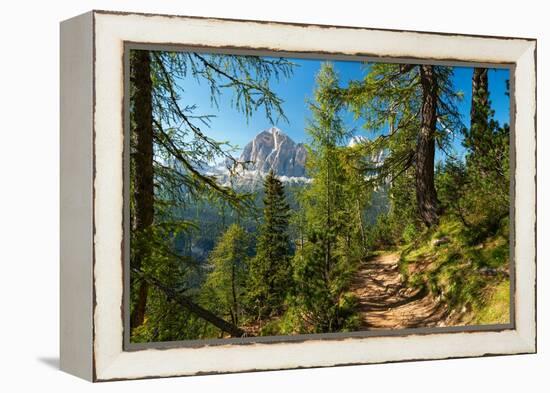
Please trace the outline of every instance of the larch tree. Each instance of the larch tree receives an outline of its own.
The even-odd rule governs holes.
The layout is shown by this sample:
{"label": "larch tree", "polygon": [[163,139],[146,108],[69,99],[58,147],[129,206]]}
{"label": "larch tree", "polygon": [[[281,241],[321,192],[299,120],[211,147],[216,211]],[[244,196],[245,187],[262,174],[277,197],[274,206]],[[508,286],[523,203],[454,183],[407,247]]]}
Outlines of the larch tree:
{"label": "larch tree", "polygon": [[[142,237],[146,236],[154,221],[153,138],[153,117],[152,98],[151,61],[148,51],[138,51],[132,54],[131,80],[133,81],[132,88],[132,97],[133,107],[131,113],[132,132],[134,149],[133,154],[133,173],[139,173],[139,176],[134,176],[133,189],[134,193],[133,204],[133,230]],[[146,301],[148,290],[148,283],[144,280],[140,280],[137,291],[135,305],[131,314],[131,326],[138,326],[143,323],[145,315]],[[134,242],[132,264],[134,268],[141,269],[144,260],[150,252],[148,242]]]}
{"label": "larch tree", "polygon": [[456,103],[462,94],[455,91],[451,80],[453,68],[440,66],[407,64],[403,65],[377,63],[368,65],[369,71],[363,81],[353,81],[345,88],[336,88],[332,93],[355,112],[356,116],[364,118],[366,129],[378,135],[374,140],[364,142],[363,155],[368,156],[375,152],[382,151],[386,153],[383,165],[374,166],[368,162],[363,162],[363,168],[366,173],[376,173],[376,176],[368,176],[368,182],[372,182],[374,178],[381,182],[392,182],[400,176],[407,173],[410,167],[414,169],[417,212],[423,223],[429,227],[437,224],[440,212],[434,180],[434,163],[436,146],[445,151],[456,130],[461,130],[461,122]]}
{"label": "larch tree", "polygon": [[305,218],[305,242],[295,255],[293,264],[296,285],[295,292],[295,299],[303,320],[303,328],[309,332],[328,332],[340,330],[345,327],[352,313],[351,308],[347,308],[345,295],[348,288],[353,267],[353,256],[348,242],[350,231],[356,231],[359,227],[354,219],[354,201],[346,191],[346,173],[343,169],[341,155],[342,145],[349,136],[339,115],[341,108],[340,102],[328,93],[338,87],[338,78],[331,63],[323,63],[316,80],[317,84],[314,96],[315,101],[309,103],[313,118],[306,129],[311,138],[308,148],[307,172],[312,181],[300,194],[300,208],[304,210]]}
{"label": "larch tree", "polygon": [[422,99],[420,121],[420,129],[417,138],[417,142],[415,154],[416,182],[416,193],[418,208],[421,217],[425,224],[429,227],[438,223],[440,210],[434,180],[434,168],[437,118],[439,90],[439,86],[434,66],[430,65],[419,65],[419,76],[422,95]]}
{"label": "larch tree", "polygon": [[[131,308],[130,323],[133,330],[143,324],[147,317],[147,302],[150,295],[166,297],[158,287],[151,287],[151,278],[165,280],[157,274],[158,249],[173,253],[169,248],[152,248],[152,239],[162,238],[168,242],[180,231],[186,231],[193,226],[193,222],[170,222],[170,209],[177,205],[183,207],[189,200],[205,197],[220,200],[235,209],[245,209],[249,199],[230,188],[219,184],[214,177],[204,174],[201,170],[204,166],[215,161],[224,160],[232,174],[241,164],[231,155],[232,147],[228,143],[216,141],[205,134],[202,129],[210,124],[211,116],[197,113],[197,108],[185,93],[185,81],[193,78],[209,86],[212,103],[216,106],[222,93],[233,93],[232,105],[247,117],[261,109],[271,121],[284,117],[281,99],[271,90],[270,83],[280,77],[290,77],[294,64],[284,59],[206,54],[190,52],[173,52],[133,50],[130,55],[130,178],[130,202],[132,231],[131,242],[131,268],[137,273],[131,275]],[[153,232],[163,232],[162,236],[156,236]],[[191,269],[197,268],[183,261]]]}
{"label": "larch tree", "polygon": [[209,304],[211,309],[224,316],[229,318],[233,325],[237,326],[243,321],[246,283],[248,275],[248,267],[251,250],[251,241],[250,237],[243,228],[236,224],[231,224],[218,241],[208,260],[211,270],[204,285],[204,303]]}
{"label": "larch tree", "polygon": [[375,155],[368,157],[362,156],[362,148],[354,143],[349,146],[339,149],[339,156],[342,173],[345,180],[343,184],[343,192],[348,200],[347,208],[349,209],[349,220],[351,224],[346,234],[346,243],[349,250],[355,247],[363,254],[367,253],[368,249],[366,216],[365,218],[366,211],[373,201],[374,190],[365,186],[365,174],[356,164],[356,160],[360,155],[360,160],[372,162],[379,160],[380,156]]}

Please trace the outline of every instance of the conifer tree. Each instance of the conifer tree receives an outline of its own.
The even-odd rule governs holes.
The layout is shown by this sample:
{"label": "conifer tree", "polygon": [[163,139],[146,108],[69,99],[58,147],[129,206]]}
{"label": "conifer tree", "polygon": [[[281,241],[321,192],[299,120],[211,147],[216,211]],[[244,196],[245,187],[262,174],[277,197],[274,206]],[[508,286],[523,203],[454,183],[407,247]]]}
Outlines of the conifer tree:
{"label": "conifer tree", "polygon": [[256,256],[252,260],[250,265],[249,298],[250,307],[254,310],[254,314],[261,319],[272,314],[279,314],[283,311],[285,298],[292,281],[292,274],[290,262],[291,247],[289,237],[289,230],[290,208],[286,200],[284,186],[271,170],[264,180],[263,217],[263,223],[259,231]]}
{"label": "conifer tree", "polygon": [[471,119],[470,128],[464,130],[464,145],[468,150],[468,155],[467,159],[470,166],[474,166],[481,176],[486,178],[493,177],[499,177],[503,180],[506,180],[507,154],[509,138],[509,132],[507,124],[501,127],[493,118],[495,112],[491,108],[491,103],[489,99],[489,92],[488,69],[484,68],[474,68],[472,79]]}
{"label": "conifer tree", "polygon": [[[132,330],[144,325],[146,320],[165,316],[156,314],[158,309],[147,305],[152,290],[149,282],[139,277],[139,273],[162,272],[163,258],[175,252],[170,246],[172,235],[165,237],[165,253],[161,255],[151,248],[151,238],[158,238],[166,225],[179,225],[182,233],[188,233],[193,223],[174,220],[173,211],[201,198],[220,201],[222,206],[241,211],[249,207],[249,198],[231,188],[219,183],[215,177],[206,174],[200,170],[206,164],[224,159],[232,173],[241,165],[231,154],[231,146],[224,142],[217,141],[206,135],[203,128],[209,127],[211,115],[199,112],[181,82],[190,76],[209,85],[211,102],[216,103],[224,93],[234,93],[233,108],[248,118],[257,111],[262,109],[269,120],[285,118],[282,108],[282,100],[271,88],[271,81],[291,76],[294,64],[285,59],[266,58],[255,56],[240,56],[161,51],[131,50],[130,57],[130,210],[132,230],[130,264],[137,274],[131,274],[130,297],[130,325]],[[177,274],[173,272],[165,272],[162,277],[157,274],[155,278],[165,283]],[[193,263],[186,261],[189,268]]]}
{"label": "conifer tree", "polygon": [[441,212],[435,188],[434,174],[435,168],[434,163],[436,147],[446,150],[453,135],[453,130],[461,130],[461,119],[455,102],[461,97],[452,84],[452,68],[440,66],[407,64],[408,65],[380,64],[369,64],[369,71],[363,81],[352,81],[346,89],[335,88],[331,94],[337,96],[359,116],[365,118],[365,128],[378,134],[377,138],[364,144],[364,154],[368,155],[383,149],[387,154],[383,165],[373,169],[367,162],[365,170],[376,172],[380,181],[393,180],[404,174],[409,174],[409,168],[413,168],[415,181],[417,213],[424,224],[429,227],[437,224]]}
{"label": "conifer tree", "polygon": [[307,130],[311,138],[307,164],[308,175],[313,179],[312,184],[305,189],[300,197],[301,207],[305,211],[306,225],[306,241],[294,258],[294,272],[296,280],[296,301],[304,319],[304,330],[311,332],[329,332],[339,330],[346,326],[347,320],[351,313],[351,308],[346,308],[345,294],[349,284],[353,261],[347,240],[352,228],[356,231],[359,227],[354,219],[354,201],[346,191],[346,178],[341,159],[341,145],[348,136],[339,114],[341,104],[327,92],[338,86],[338,78],[331,63],[324,63],[317,77],[317,88],[315,92],[315,102],[309,103],[313,118]]}
{"label": "conifer tree", "polygon": [[208,275],[204,287],[204,302],[210,310],[215,310],[217,314],[229,318],[233,325],[238,325],[242,322],[245,311],[243,306],[245,297],[245,288],[248,272],[248,266],[251,246],[250,237],[244,229],[236,224],[232,224],[220,238],[214,249],[211,253],[208,260],[212,270]]}
{"label": "conifer tree", "polygon": [[488,68],[474,68],[472,79],[471,121],[469,129],[465,128],[463,145],[466,149],[466,158],[464,188],[466,189],[462,203],[469,213],[465,218],[478,226],[475,230],[481,233],[485,231],[493,231],[500,226],[502,219],[508,216],[509,196],[509,128],[508,124],[500,125],[494,118],[494,114],[489,97],[489,87]]}

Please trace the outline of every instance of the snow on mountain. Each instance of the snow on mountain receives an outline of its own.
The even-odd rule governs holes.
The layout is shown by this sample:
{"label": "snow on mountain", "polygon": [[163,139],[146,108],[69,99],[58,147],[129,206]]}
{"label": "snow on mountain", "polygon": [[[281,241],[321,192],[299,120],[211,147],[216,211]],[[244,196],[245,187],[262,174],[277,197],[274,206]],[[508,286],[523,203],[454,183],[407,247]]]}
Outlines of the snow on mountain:
{"label": "snow on mountain", "polygon": [[[246,145],[237,161],[245,164],[244,168],[238,167],[236,176],[230,177],[228,167],[232,164],[229,160],[214,167],[205,168],[205,174],[217,177],[223,185],[242,188],[251,190],[262,186],[263,180],[271,170],[286,184],[304,184],[312,181],[307,177],[305,167],[307,151],[303,143],[295,143],[290,137],[277,127],[271,127],[260,132]],[[381,166],[386,156],[384,149],[370,154],[369,161],[376,167]],[[352,147],[368,141],[365,136],[354,136],[348,141],[348,146]],[[370,173],[367,177],[374,176]]]}
{"label": "snow on mountain", "polygon": [[272,127],[261,132],[250,142],[245,146],[241,155],[238,161],[245,162],[250,162],[248,169],[267,173],[272,169],[277,176],[298,177],[305,177],[305,171],[306,149],[302,143],[297,144],[286,134],[276,127]]}
{"label": "snow on mountain", "polygon": [[236,176],[230,178],[228,168],[229,162],[222,163],[215,167],[211,167],[206,170],[205,174],[216,176],[224,185],[252,189],[262,186],[264,177],[272,170],[283,182],[290,184],[303,184],[311,181],[306,177],[305,166],[307,152],[303,143],[296,143],[278,127],[270,127],[256,135],[244,148],[242,153],[237,161],[246,164],[244,169],[239,168]]}

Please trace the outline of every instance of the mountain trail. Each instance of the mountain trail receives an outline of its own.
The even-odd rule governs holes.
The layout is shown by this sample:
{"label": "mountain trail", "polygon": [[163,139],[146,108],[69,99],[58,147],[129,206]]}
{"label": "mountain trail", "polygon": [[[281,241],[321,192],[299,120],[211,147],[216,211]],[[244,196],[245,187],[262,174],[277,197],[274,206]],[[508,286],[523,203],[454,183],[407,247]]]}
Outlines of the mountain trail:
{"label": "mountain trail", "polygon": [[359,301],[359,309],[363,330],[390,329],[445,326],[445,322],[447,314],[447,309],[444,304],[437,301],[426,288],[408,288],[398,267],[399,253],[390,253],[373,257],[363,262],[352,285],[352,289]]}

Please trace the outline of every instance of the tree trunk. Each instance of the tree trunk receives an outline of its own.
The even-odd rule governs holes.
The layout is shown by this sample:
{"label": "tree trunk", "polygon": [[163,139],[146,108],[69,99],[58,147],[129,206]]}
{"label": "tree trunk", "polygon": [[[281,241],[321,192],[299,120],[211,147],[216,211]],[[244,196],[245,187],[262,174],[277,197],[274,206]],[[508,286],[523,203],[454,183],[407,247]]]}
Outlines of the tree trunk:
{"label": "tree trunk", "polygon": [[133,272],[140,276],[144,282],[148,282],[149,283],[164,293],[168,300],[175,302],[193,313],[199,317],[211,323],[222,331],[227,333],[234,337],[244,337],[246,332],[235,325],[224,320],[206,309],[195,303],[191,299],[167,286],[164,285],[159,281],[151,277],[147,277],[137,269],[133,269]]}
{"label": "tree trunk", "polygon": [[420,78],[422,89],[422,100],[420,132],[417,139],[416,156],[416,194],[419,213],[421,218],[426,226],[430,227],[437,224],[439,219],[439,205],[435,188],[434,177],[435,141],[437,114],[437,103],[438,95],[436,78],[433,66],[429,65],[420,65]]}
{"label": "tree trunk", "polygon": [[[133,136],[135,144],[134,159],[135,167],[134,192],[135,200],[134,229],[137,235],[142,237],[153,224],[154,216],[153,160],[153,131],[151,63],[149,51],[134,51],[131,61],[131,76],[133,84],[133,99],[134,107],[132,112]],[[137,301],[131,315],[131,328],[139,327],[144,322],[147,301],[148,287],[146,280],[140,280],[137,292]],[[148,247],[144,244],[140,244],[135,250],[132,262],[133,267],[140,269],[149,252]]]}
{"label": "tree trunk", "polygon": [[234,315],[233,319],[233,323],[238,326],[238,306],[236,290],[236,270],[235,263],[233,260],[231,271],[231,283],[232,291],[233,309],[233,313]]}
{"label": "tree trunk", "polygon": [[331,180],[330,176],[331,166],[331,162],[329,156],[333,154],[332,149],[326,151],[327,156],[326,165],[326,177],[325,181],[326,193],[326,229],[327,233],[325,237],[325,282],[328,283],[330,275],[331,267],[331,246],[333,230],[331,222],[331,201],[330,194]]}
{"label": "tree trunk", "polygon": [[360,199],[356,199],[356,210],[358,217],[360,229],[361,237],[361,244],[363,251],[366,251],[367,247],[366,246],[366,236],[365,229],[363,221],[363,214],[359,200]]}

